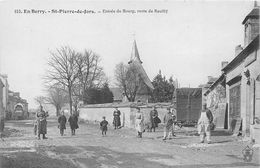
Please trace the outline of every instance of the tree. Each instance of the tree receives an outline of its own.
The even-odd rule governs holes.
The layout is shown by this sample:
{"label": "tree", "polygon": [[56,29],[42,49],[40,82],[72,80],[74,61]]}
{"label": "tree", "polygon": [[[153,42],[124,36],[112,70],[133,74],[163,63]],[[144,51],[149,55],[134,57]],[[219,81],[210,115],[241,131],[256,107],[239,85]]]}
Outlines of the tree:
{"label": "tree", "polygon": [[42,96],[38,96],[34,98],[34,99],[37,104],[39,104],[39,106],[42,106],[46,101],[46,97]]}
{"label": "tree", "polygon": [[116,65],[115,72],[115,76],[117,83],[116,83],[118,87],[120,87],[123,91],[128,100],[128,101],[133,102],[135,101],[135,98],[138,91],[144,84],[137,70],[134,66],[135,65],[125,65],[122,63],[120,63]]}
{"label": "tree", "polygon": [[85,95],[85,99],[87,104],[95,104],[108,103],[112,103],[113,101],[113,93],[110,91],[108,83],[104,83],[102,87],[100,88],[92,88],[88,89],[88,93],[89,94]]}
{"label": "tree", "polygon": [[101,103],[112,103],[113,101],[113,94],[109,88],[109,86],[107,82],[105,83],[104,84],[100,91],[100,99]]}
{"label": "tree", "polygon": [[56,110],[56,116],[59,116],[60,112],[60,111],[64,105],[68,102],[68,94],[66,90],[66,88],[65,88],[61,85],[52,85],[54,86],[50,86],[47,90],[48,95],[46,99],[46,101],[55,106]]}
{"label": "tree", "polygon": [[152,83],[154,87],[154,91],[153,89],[151,101],[154,102],[167,102],[172,101],[174,93],[175,88],[174,86],[174,82],[171,76],[168,81],[164,75],[163,77],[160,71],[159,74],[156,75],[152,82]]}
{"label": "tree", "polygon": [[72,115],[72,110],[73,102],[72,97],[73,87],[76,81],[76,80],[79,76],[79,72],[77,64],[77,60],[79,59],[80,54],[74,50],[69,47],[61,47],[60,49],[56,49],[56,52],[51,52],[51,57],[48,61],[48,65],[49,67],[47,71],[47,74],[45,78],[47,82],[52,84],[53,85],[60,84],[67,88],[69,100],[70,112]]}
{"label": "tree", "polygon": [[105,74],[102,67],[100,65],[100,56],[97,55],[97,54],[90,50],[85,50],[78,58],[76,61],[78,71],[78,75],[79,75],[77,83],[78,89],[75,90],[75,94],[79,96],[83,101],[85,103],[88,101],[83,98],[87,96],[89,92],[87,92],[93,88],[99,87],[106,81],[105,76]]}

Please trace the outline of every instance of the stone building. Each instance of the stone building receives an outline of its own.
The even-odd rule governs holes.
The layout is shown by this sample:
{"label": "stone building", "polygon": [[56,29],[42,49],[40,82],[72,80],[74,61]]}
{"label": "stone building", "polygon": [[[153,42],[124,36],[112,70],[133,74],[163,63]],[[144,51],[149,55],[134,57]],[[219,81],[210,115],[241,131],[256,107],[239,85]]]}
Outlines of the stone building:
{"label": "stone building", "polygon": [[[211,110],[214,116],[214,123],[215,123],[217,128],[223,128],[227,129],[228,127],[227,109],[226,96],[226,84],[225,75],[223,72],[218,79],[217,77],[216,80],[212,83],[210,85],[203,93],[204,94],[205,102],[207,103],[207,107]],[[229,63],[227,62],[222,62],[221,65],[221,69],[222,69]]]}
{"label": "stone building", "polygon": [[9,119],[24,119],[28,117],[28,104],[26,100],[21,98],[19,92],[14,92],[9,90],[8,99],[6,114],[6,118]]}
{"label": "stone building", "polygon": [[207,94],[211,92],[220,84],[224,86],[226,91],[226,97],[228,116],[227,115],[228,122],[227,127],[232,131],[238,130],[242,127],[242,135],[247,138],[258,140],[259,144],[260,135],[259,131],[260,105],[260,65],[259,42],[259,6],[255,5],[251,12],[246,16],[242,23],[244,26],[244,46],[238,45],[235,49],[235,57],[228,63],[222,68],[222,74],[212,86]]}

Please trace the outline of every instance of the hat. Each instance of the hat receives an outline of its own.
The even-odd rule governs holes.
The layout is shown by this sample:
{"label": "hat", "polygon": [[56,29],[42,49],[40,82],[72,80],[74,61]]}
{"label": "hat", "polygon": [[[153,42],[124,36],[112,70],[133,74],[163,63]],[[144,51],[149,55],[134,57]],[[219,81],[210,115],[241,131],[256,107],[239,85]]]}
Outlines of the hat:
{"label": "hat", "polygon": [[140,110],[140,107],[136,107],[137,110]]}
{"label": "hat", "polygon": [[104,116],[101,118],[105,119],[107,117]]}

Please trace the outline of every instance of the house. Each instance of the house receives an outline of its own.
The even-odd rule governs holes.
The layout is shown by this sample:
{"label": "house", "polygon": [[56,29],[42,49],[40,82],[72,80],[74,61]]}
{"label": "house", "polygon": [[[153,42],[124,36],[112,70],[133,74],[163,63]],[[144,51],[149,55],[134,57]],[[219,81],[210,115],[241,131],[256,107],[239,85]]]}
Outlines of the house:
{"label": "house", "polygon": [[226,97],[227,109],[228,113],[227,118],[228,122],[227,127],[232,131],[241,129],[242,134],[245,138],[249,138],[259,141],[260,137],[259,129],[255,129],[259,127],[260,109],[260,65],[259,42],[259,6],[255,5],[251,12],[246,16],[242,23],[244,26],[244,46],[238,45],[235,49],[235,57],[228,63],[222,68],[222,73],[215,83],[213,83],[209,90],[204,94],[208,94],[211,92],[220,84],[225,88],[226,93]]}
{"label": "house", "polygon": [[29,114],[28,113],[28,104],[26,100],[21,98],[19,92],[14,92],[9,90],[8,99],[6,114],[6,118],[9,119],[23,119],[27,118]]}
{"label": "house", "polygon": [[[8,98],[9,85],[8,82],[8,76],[5,74],[0,74],[0,80],[3,84],[4,85],[3,87],[2,98],[3,108],[6,113],[7,108]],[[6,114],[3,115],[6,117]]]}

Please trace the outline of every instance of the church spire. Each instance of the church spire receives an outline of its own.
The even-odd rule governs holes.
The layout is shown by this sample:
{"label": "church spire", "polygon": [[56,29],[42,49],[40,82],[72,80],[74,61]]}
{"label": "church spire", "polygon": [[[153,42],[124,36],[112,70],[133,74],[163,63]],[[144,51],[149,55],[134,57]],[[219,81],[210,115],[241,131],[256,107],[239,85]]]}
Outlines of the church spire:
{"label": "church spire", "polygon": [[136,60],[140,62],[141,64],[142,62],[140,59],[139,53],[137,47],[136,40],[134,39],[132,50],[130,61],[128,62],[129,64],[133,61]]}

